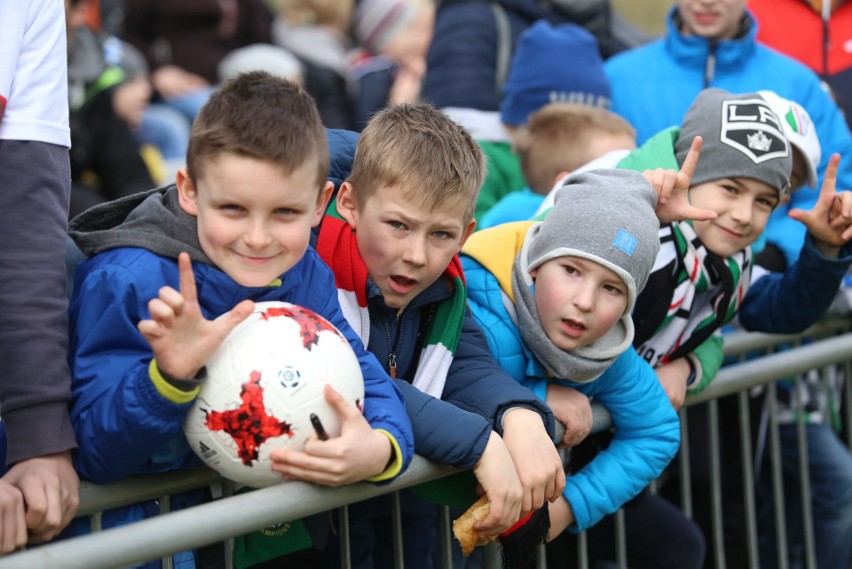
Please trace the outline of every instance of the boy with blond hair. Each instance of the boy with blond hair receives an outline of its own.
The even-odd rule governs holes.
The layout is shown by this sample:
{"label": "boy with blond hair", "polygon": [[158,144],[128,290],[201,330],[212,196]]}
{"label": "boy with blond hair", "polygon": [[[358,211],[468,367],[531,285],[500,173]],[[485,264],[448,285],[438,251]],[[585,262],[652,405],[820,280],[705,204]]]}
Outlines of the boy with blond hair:
{"label": "boy with blond hair", "polygon": [[635,130],[622,118],[607,109],[572,103],[552,103],[531,114],[528,125],[518,128],[515,135],[515,151],[518,155],[526,186],[523,190],[508,193],[481,217],[481,229],[508,222],[525,220],[533,217],[556,182],[586,164],[613,151],[620,150],[629,151],[635,149]]}
{"label": "boy with blond hair", "polygon": [[[186,167],[179,171],[176,184],[93,208],[71,222],[71,235],[89,259],[78,266],[70,311],[72,388],[71,416],[80,445],[73,461],[82,478],[103,484],[128,475],[176,470],[198,462],[182,434],[182,423],[204,380],[204,366],[230,331],[252,311],[254,301],[285,301],[303,306],[325,317],[347,337],[361,364],[365,386],[364,414],[329,387],[325,397],[343,418],[342,436],[325,441],[310,439],[304,450],[315,460],[297,472],[285,470],[286,476],[334,486],[362,480],[390,481],[406,468],[414,452],[411,427],[398,389],[348,326],[333,291],[333,275],[309,245],[311,228],[320,222],[333,186],[326,179],[329,161],[325,133],[312,98],[296,85],[262,72],[251,72],[225,83],[206,103],[193,126]],[[150,515],[151,504],[135,505],[105,519],[110,526]],[[178,496],[172,507],[188,501]]]}
{"label": "boy with blond hair", "polygon": [[[441,112],[426,104],[393,106],[376,115],[361,134],[350,175],[342,185],[320,229],[316,249],[333,270],[345,315],[364,343],[401,385],[414,427],[416,451],[428,459],[472,470],[494,506],[489,516],[479,522],[478,530],[493,536],[510,528],[519,518],[558,496],[565,482],[560,460],[552,441],[553,418],[545,404],[499,369],[466,305],[466,285],[457,254],[474,229],[473,211],[486,166],[482,152],[467,132]],[[393,561],[388,547],[375,547],[390,531],[388,507],[384,498],[349,508],[354,532],[352,558],[355,567],[390,566]],[[417,567],[429,566],[437,536],[435,507],[406,492],[403,499],[405,561]]]}

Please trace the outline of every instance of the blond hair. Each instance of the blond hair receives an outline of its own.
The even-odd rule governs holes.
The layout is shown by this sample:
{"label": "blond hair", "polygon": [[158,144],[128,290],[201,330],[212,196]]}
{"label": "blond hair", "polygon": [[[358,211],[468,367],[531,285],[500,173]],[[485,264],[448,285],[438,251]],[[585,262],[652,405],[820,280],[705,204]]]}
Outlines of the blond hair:
{"label": "blond hair", "polygon": [[614,113],[602,108],[570,103],[552,103],[546,105],[530,116],[529,124],[517,133],[515,148],[521,160],[521,166],[525,182],[531,190],[539,194],[547,194],[552,187],[556,176],[561,172],[570,172],[596,158],[590,138],[602,136],[616,137],[623,136],[635,140],[636,131],[626,120]]}
{"label": "blond hair", "polygon": [[378,187],[395,187],[407,197],[430,210],[447,201],[463,200],[466,205],[466,223],[472,219],[478,193],[485,177],[486,165],[484,154],[468,132],[442,112],[427,103],[395,105],[379,111],[370,121],[359,137],[350,178],[356,207],[362,207]]}

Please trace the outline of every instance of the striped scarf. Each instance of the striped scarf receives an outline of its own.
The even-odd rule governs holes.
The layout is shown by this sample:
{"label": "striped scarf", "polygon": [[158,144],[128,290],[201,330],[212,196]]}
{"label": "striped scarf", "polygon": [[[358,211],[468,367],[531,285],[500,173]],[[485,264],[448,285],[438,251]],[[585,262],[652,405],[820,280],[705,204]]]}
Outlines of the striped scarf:
{"label": "striped scarf", "polygon": [[[358,250],[355,235],[346,221],[337,212],[335,202],[332,200],[322,224],[317,241],[316,249],[321,258],[330,266],[334,274],[340,304],[345,317],[367,348],[369,344],[370,319],[367,304],[368,270]],[[460,260],[456,254],[443,274],[451,283],[454,293],[451,297],[440,302],[428,322],[417,369],[412,383],[419,390],[437,398],[441,398],[449,369],[458,345],[466,310],[466,289]]]}
{"label": "striped scarf", "polygon": [[723,258],[708,251],[696,235],[692,226],[685,222],[674,222],[660,228],[661,249],[647,284],[637,301],[633,314],[635,329],[634,345],[640,355],[655,367],[689,354],[735,315],[748,289],[751,278],[752,258],[751,246],[730,257]]}

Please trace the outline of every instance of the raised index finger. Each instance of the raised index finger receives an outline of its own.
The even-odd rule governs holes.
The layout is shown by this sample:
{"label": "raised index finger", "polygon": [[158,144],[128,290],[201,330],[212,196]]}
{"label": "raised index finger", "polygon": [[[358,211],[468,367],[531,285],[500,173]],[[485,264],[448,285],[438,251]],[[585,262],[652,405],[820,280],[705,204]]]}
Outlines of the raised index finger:
{"label": "raised index finger", "polygon": [[836,191],[836,186],[837,172],[839,167],[840,157],[840,153],[834,153],[831,157],[826,168],[820,193],[819,201],[829,207],[832,205]]}
{"label": "raised index finger", "polygon": [[179,290],[186,302],[193,302],[197,301],[197,291],[195,279],[190,260],[189,254],[185,252],[181,252],[178,257],[179,281]]}
{"label": "raised index finger", "polygon": [[691,144],[690,149],[679,172],[678,180],[681,184],[681,187],[689,187],[689,183],[695,170],[703,143],[703,138],[700,136],[695,136]]}

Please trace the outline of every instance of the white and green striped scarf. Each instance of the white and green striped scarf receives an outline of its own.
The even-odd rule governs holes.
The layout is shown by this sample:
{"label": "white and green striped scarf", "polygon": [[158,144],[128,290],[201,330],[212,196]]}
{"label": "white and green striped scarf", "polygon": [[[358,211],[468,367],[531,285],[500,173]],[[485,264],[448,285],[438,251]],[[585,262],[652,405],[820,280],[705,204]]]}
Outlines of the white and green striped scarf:
{"label": "white and green striped scarf", "polygon": [[689,354],[735,315],[748,289],[751,279],[752,257],[751,246],[730,257],[723,258],[707,250],[696,235],[692,226],[687,222],[675,222],[660,227],[661,248],[647,284],[637,300],[633,315],[635,330],[634,345],[640,355],[655,367]]}
{"label": "white and green striped scarf", "polygon": [[[364,343],[365,349],[369,344],[370,325],[366,291],[368,275],[367,268],[358,250],[354,233],[346,221],[339,216],[333,200],[323,221],[315,249],[334,272],[339,301],[346,319]],[[437,398],[441,398],[449,369],[458,345],[466,310],[466,289],[461,264],[455,255],[443,275],[451,284],[454,294],[449,298],[439,303],[430,320],[427,327],[417,369],[412,384],[421,391]]]}

